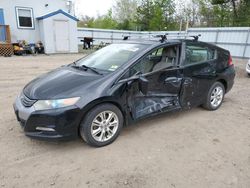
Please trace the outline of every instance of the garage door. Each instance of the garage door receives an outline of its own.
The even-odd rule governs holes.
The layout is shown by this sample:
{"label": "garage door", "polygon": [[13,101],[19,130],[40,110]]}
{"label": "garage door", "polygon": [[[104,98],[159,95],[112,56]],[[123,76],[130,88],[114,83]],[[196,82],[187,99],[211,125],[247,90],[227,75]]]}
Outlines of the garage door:
{"label": "garage door", "polygon": [[55,20],[54,22],[55,34],[55,43],[56,51],[60,53],[65,52],[69,52],[69,25],[68,21],[59,20]]}

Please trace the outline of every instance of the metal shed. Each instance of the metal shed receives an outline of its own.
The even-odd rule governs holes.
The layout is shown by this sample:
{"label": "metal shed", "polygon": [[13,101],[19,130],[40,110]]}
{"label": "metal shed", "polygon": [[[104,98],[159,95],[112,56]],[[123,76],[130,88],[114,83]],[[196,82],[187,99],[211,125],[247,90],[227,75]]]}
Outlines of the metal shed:
{"label": "metal shed", "polygon": [[39,22],[40,36],[45,48],[45,53],[51,54],[52,53],[77,53],[78,51],[77,30],[77,23],[78,19],[74,17],[60,9],[60,10],[53,12],[37,18]]}

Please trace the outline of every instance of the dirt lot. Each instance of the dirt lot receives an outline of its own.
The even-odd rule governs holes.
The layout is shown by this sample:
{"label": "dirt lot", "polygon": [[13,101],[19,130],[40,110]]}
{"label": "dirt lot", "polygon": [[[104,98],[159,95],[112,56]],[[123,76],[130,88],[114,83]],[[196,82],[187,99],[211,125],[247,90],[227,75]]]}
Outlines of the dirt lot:
{"label": "dirt lot", "polygon": [[223,106],[215,112],[211,112],[198,108],[187,111],[158,116],[151,119],[142,121],[135,126],[125,127],[119,138],[112,144],[106,147],[96,149],[88,146],[79,139],[71,142],[53,143],[33,140],[24,136],[23,132],[15,118],[12,106],[13,101],[26,83],[40,74],[48,71],[61,65],[69,63],[81,56],[79,55],[58,55],[54,56],[22,57],[0,58],[0,187],[108,187],[112,188],[129,187],[138,187],[149,188],[153,187],[176,188],[227,188],[231,187],[238,188],[250,188],[250,79],[246,75],[244,70],[245,66],[245,61],[235,61],[237,72],[236,82],[232,91],[226,97]]}

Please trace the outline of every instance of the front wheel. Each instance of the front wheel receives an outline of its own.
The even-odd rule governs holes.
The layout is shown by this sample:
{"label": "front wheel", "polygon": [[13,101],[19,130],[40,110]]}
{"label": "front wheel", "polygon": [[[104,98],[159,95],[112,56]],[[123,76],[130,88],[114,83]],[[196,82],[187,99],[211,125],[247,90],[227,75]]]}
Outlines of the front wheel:
{"label": "front wheel", "polygon": [[84,140],[86,142],[90,145],[95,147],[99,147],[107,145],[113,142],[118,136],[123,126],[123,116],[120,110],[115,106],[111,104],[102,104],[95,107],[87,113],[85,117],[80,126],[80,134],[81,136]]}
{"label": "front wheel", "polygon": [[225,89],[223,84],[219,82],[215,82],[211,87],[209,91],[207,96],[206,101],[203,105],[204,108],[208,110],[217,110],[221,105],[223,101],[225,93]]}

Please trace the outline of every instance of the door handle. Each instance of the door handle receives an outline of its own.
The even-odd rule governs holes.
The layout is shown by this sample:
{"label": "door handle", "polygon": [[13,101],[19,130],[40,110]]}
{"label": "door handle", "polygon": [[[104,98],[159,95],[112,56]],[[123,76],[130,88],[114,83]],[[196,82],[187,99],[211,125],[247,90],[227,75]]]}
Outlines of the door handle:
{"label": "door handle", "polygon": [[181,78],[173,77],[169,77],[167,78],[166,78],[164,82],[165,84],[172,83],[178,83],[183,79]]}
{"label": "door handle", "polygon": [[188,77],[184,78],[184,83],[182,84],[187,85],[192,84],[192,79]]}

